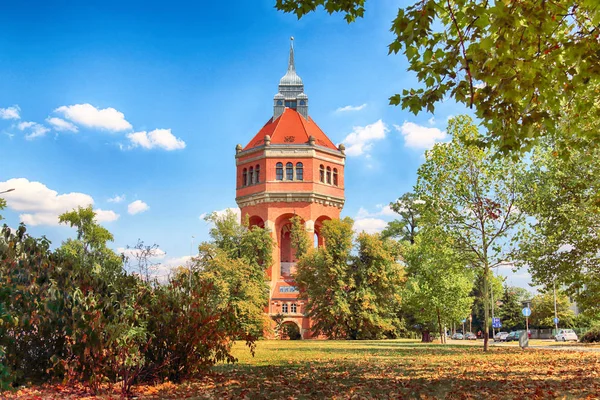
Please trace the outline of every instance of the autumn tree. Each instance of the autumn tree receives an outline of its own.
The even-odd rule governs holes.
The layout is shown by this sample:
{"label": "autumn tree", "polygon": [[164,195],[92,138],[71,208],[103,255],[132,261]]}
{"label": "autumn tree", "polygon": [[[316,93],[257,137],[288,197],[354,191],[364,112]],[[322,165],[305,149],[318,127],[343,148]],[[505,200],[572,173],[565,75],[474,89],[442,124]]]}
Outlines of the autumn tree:
{"label": "autumn tree", "polygon": [[415,192],[425,203],[424,220],[434,220],[452,240],[452,244],[466,265],[479,271],[483,279],[484,327],[484,350],[488,349],[489,329],[489,283],[491,268],[505,261],[510,245],[509,239],[522,221],[523,216],[517,209],[518,182],[516,176],[519,166],[507,159],[493,157],[492,150],[479,147],[473,144],[480,136],[471,118],[467,116],[459,116],[449,121],[448,131],[452,136],[452,141],[448,143],[436,144],[432,150],[426,152],[426,159],[418,171],[418,179]]}
{"label": "autumn tree", "polygon": [[[554,294],[552,290],[549,290],[533,297],[530,307],[532,311],[530,319],[530,325],[541,328],[554,328],[555,326],[554,320],[555,312]],[[565,327],[572,327],[575,316],[573,311],[570,308],[569,298],[561,291],[557,290],[556,297],[556,314],[559,319],[560,326]]]}
{"label": "autumn tree", "polygon": [[[300,291],[300,297],[308,302],[306,308],[308,316],[314,321],[313,335],[323,334],[330,338],[371,339],[382,337],[395,331],[401,284],[403,277],[402,267],[396,262],[397,256],[396,247],[390,242],[382,241],[379,235],[359,234],[356,240],[356,255],[352,254],[353,246],[353,222],[349,217],[342,220],[331,220],[324,223],[321,232],[326,245],[317,249],[311,249],[298,260],[294,277]],[[292,230],[302,230],[297,236],[304,234],[302,225],[292,225]]]}
{"label": "autumn tree", "polygon": [[[533,283],[550,289],[554,286],[563,287],[568,295],[574,298],[582,312],[591,316],[600,314],[600,165],[597,161],[600,156],[600,150],[595,141],[557,135],[547,139],[534,150],[529,168],[523,175],[523,195],[518,207],[530,216],[522,230],[520,244],[514,258],[527,266],[532,276]],[[580,143],[576,146],[570,145],[575,141]]]}
{"label": "autumn tree", "polygon": [[[488,133],[477,140],[492,144],[501,151],[528,149],[536,138],[556,131],[567,110],[573,111],[579,121],[597,121],[600,114],[600,105],[596,102],[600,77],[600,11],[595,0],[518,1],[448,0],[426,0],[400,7],[390,29],[395,37],[389,48],[390,53],[404,52],[409,64],[409,70],[414,71],[421,85],[392,96],[389,102],[417,113],[422,110],[434,113],[436,104],[448,97],[473,109]],[[276,0],[276,7],[282,11],[295,13],[299,18],[321,6],[329,13],[342,12],[349,23],[365,14],[365,0]],[[579,137],[598,138],[598,130],[587,124],[574,124],[569,127]]]}

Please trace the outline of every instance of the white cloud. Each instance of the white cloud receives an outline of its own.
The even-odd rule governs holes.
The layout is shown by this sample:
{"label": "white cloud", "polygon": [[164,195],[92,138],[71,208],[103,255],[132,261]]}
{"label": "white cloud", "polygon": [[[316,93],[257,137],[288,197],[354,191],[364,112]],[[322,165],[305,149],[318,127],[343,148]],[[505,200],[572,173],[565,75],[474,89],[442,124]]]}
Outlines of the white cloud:
{"label": "white cloud", "polygon": [[100,223],[105,222],[111,222],[117,220],[120,216],[120,215],[111,210],[109,210],[95,209],[96,217],[96,221]]}
{"label": "white cloud", "polygon": [[12,119],[20,119],[20,109],[18,105],[17,105],[5,108],[0,108],[0,119],[5,119],[3,120]]}
{"label": "white cloud", "polygon": [[60,113],[67,119],[77,124],[90,128],[97,128],[115,132],[123,131],[132,129],[132,125],[126,120],[123,113],[111,107],[103,109],[99,109],[87,103],[85,104],[78,104],[67,106],[61,106],[54,111]]}
{"label": "white cloud", "polygon": [[398,215],[393,211],[389,205],[378,204],[376,207],[379,210],[375,212],[370,212],[366,209],[364,207],[360,207],[358,212],[356,218],[359,219],[370,217],[397,217]]}
{"label": "white cloud", "polygon": [[432,118],[428,119],[428,123],[431,125],[435,125],[436,122],[434,117],[430,117]]}
{"label": "white cloud", "polygon": [[346,138],[342,141],[346,147],[346,154],[349,156],[358,156],[371,150],[373,141],[384,139],[389,131],[388,127],[385,125],[381,119],[374,123],[363,127],[358,126],[353,128],[353,132],[346,136]]}
{"label": "white cloud", "polygon": [[17,124],[17,128],[21,131],[26,132],[25,138],[28,140],[32,140],[38,137],[44,136],[50,129],[42,125],[35,122],[27,121],[29,122],[21,122]]}
{"label": "white cloud", "polygon": [[356,106],[349,105],[336,109],[336,112],[358,111],[359,111],[363,109],[368,105],[366,103],[358,106]]}
{"label": "white cloud", "polygon": [[140,200],[136,200],[128,205],[128,213],[132,215],[147,211],[150,207],[144,202]]}
{"label": "white cloud", "polygon": [[[241,217],[241,210],[237,207],[230,207],[220,210],[216,210],[214,211],[217,215],[220,219],[221,218],[226,215],[227,211],[230,211],[234,213],[238,219],[238,221]],[[212,213],[208,213],[204,212],[206,213],[202,213],[199,217],[200,221],[201,219],[203,222],[205,217],[211,214]]]}
{"label": "white cloud", "polygon": [[[130,258],[134,258],[138,255],[143,251],[135,248],[130,248],[120,247],[116,249],[118,253],[121,253]],[[149,255],[148,253],[148,258],[155,261],[158,259],[162,259],[166,256],[166,252],[159,248],[154,248],[156,249],[151,249]]]}
{"label": "white cloud", "polygon": [[110,198],[109,197],[108,202],[115,203],[119,203],[125,200],[126,198],[126,196],[124,195],[116,195],[112,198]]}
{"label": "white cloud", "polygon": [[46,120],[56,131],[61,131],[78,132],[78,127],[73,124],[60,118],[55,117],[51,117]]}
{"label": "white cloud", "polygon": [[421,149],[428,149],[433,147],[436,142],[445,140],[447,136],[446,133],[437,128],[421,126],[411,122],[404,122],[402,126],[394,125],[395,129],[399,131],[403,135],[406,147]]}
{"label": "white cloud", "polygon": [[139,146],[148,149],[160,148],[168,151],[184,149],[186,145],[184,141],[176,137],[171,133],[171,129],[156,129],[149,132],[143,131],[131,133],[126,136],[131,142],[130,148],[134,148]]}
{"label": "white cloud", "polygon": [[[0,183],[0,191],[14,188],[15,190],[4,196],[9,208],[20,213],[20,221],[32,226],[39,225],[59,225],[58,216],[63,213],[79,207],[84,207],[95,204],[93,198],[87,194],[74,192],[70,193],[60,194],[56,191],[52,190],[42,183],[30,181],[25,178],[14,178]],[[109,210],[94,210],[98,213],[96,218],[98,222],[105,222],[117,220],[119,215]]]}
{"label": "white cloud", "polygon": [[168,259],[161,263],[157,264],[153,267],[153,276],[157,278],[159,282],[166,282],[168,278],[173,272],[173,270],[178,267],[182,266],[187,269],[192,258],[191,256],[181,256],[183,257],[172,258]]}
{"label": "white cloud", "polygon": [[380,232],[387,226],[387,222],[381,219],[375,218],[363,218],[361,219],[357,219],[354,223],[354,227],[355,232],[359,233],[364,231],[365,232],[371,234],[375,233]]}

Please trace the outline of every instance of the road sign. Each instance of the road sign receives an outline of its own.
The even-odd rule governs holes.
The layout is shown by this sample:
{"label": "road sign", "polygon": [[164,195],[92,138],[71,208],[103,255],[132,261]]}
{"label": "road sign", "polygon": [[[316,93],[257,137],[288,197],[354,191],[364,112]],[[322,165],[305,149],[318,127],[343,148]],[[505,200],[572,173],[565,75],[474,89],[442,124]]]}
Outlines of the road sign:
{"label": "road sign", "polygon": [[502,324],[501,323],[500,318],[493,318],[492,321],[492,327],[495,328],[502,328]]}
{"label": "road sign", "polygon": [[558,324],[559,320],[559,318],[555,317],[553,320],[555,324]]}
{"label": "road sign", "polygon": [[531,309],[528,307],[526,307],[522,309],[522,312],[523,316],[527,317],[531,316]]}

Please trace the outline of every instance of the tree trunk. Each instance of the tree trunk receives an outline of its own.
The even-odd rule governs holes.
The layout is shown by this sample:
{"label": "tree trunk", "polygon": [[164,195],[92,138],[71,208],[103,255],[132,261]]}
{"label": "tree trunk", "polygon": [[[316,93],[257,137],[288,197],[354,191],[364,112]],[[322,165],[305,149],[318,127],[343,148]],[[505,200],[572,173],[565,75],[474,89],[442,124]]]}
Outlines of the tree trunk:
{"label": "tree trunk", "polygon": [[421,332],[422,338],[421,342],[425,343],[429,343],[431,341],[430,338],[430,332],[428,331],[423,331]]}
{"label": "tree trunk", "polygon": [[488,280],[489,270],[487,263],[484,266],[484,271],[483,275],[484,281],[484,295],[483,293],[484,299],[484,319],[483,323],[484,329],[484,351],[488,351],[489,331],[489,327],[488,323],[489,319],[489,284]]}
{"label": "tree trunk", "polygon": [[440,312],[439,308],[436,309],[437,315],[438,325],[440,336],[440,342],[443,344],[447,343],[446,342],[445,337],[445,333],[444,333],[442,324],[441,319]]}

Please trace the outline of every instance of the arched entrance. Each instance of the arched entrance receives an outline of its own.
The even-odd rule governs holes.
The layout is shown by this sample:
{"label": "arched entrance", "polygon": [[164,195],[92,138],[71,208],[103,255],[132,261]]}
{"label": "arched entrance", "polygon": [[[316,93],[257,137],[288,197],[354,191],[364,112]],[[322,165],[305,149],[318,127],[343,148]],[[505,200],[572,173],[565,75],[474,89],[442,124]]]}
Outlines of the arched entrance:
{"label": "arched entrance", "polygon": [[281,340],[298,340],[302,339],[300,328],[296,322],[292,321],[285,321],[282,325],[282,331]]}

